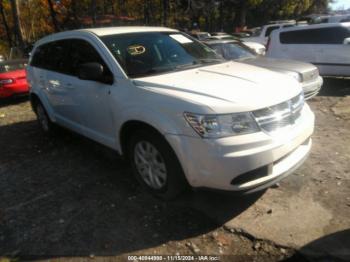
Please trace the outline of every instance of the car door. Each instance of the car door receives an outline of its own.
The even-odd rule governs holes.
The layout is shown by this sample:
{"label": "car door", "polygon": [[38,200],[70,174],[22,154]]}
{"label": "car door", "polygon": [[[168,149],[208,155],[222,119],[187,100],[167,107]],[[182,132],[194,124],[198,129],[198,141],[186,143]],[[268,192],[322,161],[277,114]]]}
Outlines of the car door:
{"label": "car door", "polygon": [[42,102],[46,105],[46,109],[51,112],[52,107],[48,105],[50,105],[49,101],[47,84],[46,80],[47,76],[47,71],[48,63],[50,62],[48,58],[48,54],[50,46],[49,44],[43,44],[35,48],[32,59],[31,57],[30,65],[27,69],[28,71],[27,76],[29,85],[38,89],[42,91],[42,95],[41,99],[43,100]]}
{"label": "car door", "polygon": [[72,129],[77,129],[78,125],[81,124],[80,119],[74,107],[79,105],[74,104],[69,87],[70,78],[69,69],[70,64],[68,60],[70,45],[70,40],[58,40],[50,43],[46,45],[47,51],[46,50],[45,76],[45,87],[44,91],[46,96],[50,102],[51,107],[53,108],[55,117],[59,123],[64,125]]}
{"label": "car door", "polygon": [[345,39],[350,38],[350,32],[349,28],[339,26],[333,27],[323,28],[319,30],[320,35],[318,39],[318,43],[314,46],[316,53],[316,58],[315,65],[317,65],[322,75],[341,76],[350,76],[350,45],[346,43]]}
{"label": "car door", "polygon": [[295,30],[290,30],[278,32],[272,37],[276,37],[277,42],[279,42],[279,46],[276,46],[275,50],[271,50],[271,57],[289,59],[297,60],[312,63],[316,62],[316,53],[314,47],[314,45],[310,44],[311,39],[310,38],[310,30],[297,29]]}
{"label": "car door", "polygon": [[[83,39],[71,39],[70,42],[69,61],[70,67],[70,76],[66,78],[65,87],[69,104],[66,100],[65,106],[70,108],[69,115],[70,116],[75,118],[71,120],[79,124],[80,131],[85,135],[106,145],[110,145],[114,142],[115,134],[115,127],[112,116],[111,107],[110,92],[113,87],[113,75],[96,47],[91,43]],[[85,63],[98,63],[102,65],[104,69],[105,78],[110,80],[109,81],[101,82],[79,79],[79,66]]]}

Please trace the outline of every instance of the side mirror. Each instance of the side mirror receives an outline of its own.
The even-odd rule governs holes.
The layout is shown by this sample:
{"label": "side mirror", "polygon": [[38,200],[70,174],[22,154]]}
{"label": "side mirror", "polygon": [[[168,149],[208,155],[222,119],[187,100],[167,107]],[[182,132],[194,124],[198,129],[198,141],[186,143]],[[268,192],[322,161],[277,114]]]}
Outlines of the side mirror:
{"label": "side mirror", "polygon": [[103,81],[104,71],[104,69],[102,65],[98,63],[92,62],[94,63],[85,63],[80,65],[78,71],[78,78],[84,80],[99,81]]}
{"label": "side mirror", "polygon": [[350,45],[350,38],[345,38],[343,44],[346,45]]}

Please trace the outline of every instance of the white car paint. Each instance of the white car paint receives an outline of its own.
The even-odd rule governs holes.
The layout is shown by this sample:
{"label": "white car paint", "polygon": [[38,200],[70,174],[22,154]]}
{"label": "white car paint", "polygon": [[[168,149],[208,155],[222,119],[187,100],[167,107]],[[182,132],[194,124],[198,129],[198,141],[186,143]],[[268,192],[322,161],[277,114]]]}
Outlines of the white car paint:
{"label": "white car paint", "polygon": [[[110,85],[84,80],[28,65],[28,80],[31,86],[31,95],[39,96],[52,121],[109,147],[123,154],[120,137],[121,130],[128,121],[140,121],[152,126],[163,135],[174,150],[190,185],[194,187],[205,187],[225,190],[251,192],[267,187],[286,176],[304,161],[311,147],[311,137],[314,126],[314,116],[307,104],[300,104],[300,115],[293,124],[275,133],[264,131],[261,127],[255,133],[217,138],[203,138],[197,134],[184,117],[185,112],[214,115],[231,114],[242,112],[255,112],[282,103],[291,107],[290,99],[298,97],[298,104],[302,100],[302,88],[298,82],[287,76],[254,66],[231,62],[146,77],[130,79],[100,39],[99,36],[132,32],[178,32],[167,28],[135,27],[88,29],[59,33],[44,38],[34,45],[33,55],[42,44],[63,39],[84,39],[94,47],[110,68],[114,77],[114,82]],[[243,183],[232,185],[231,181],[238,176],[265,166],[270,168],[266,176]]]}
{"label": "white car paint", "polygon": [[264,45],[254,42],[244,41],[243,44],[244,44],[250,48],[250,49],[254,50],[256,54],[261,55],[265,55],[266,53],[266,47]]}
{"label": "white car paint", "polygon": [[[267,53],[267,57],[280,58],[293,59],[312,63],[316,65],[320,71],[320,75],[327,76],[350,76],[350,46],[349,42],[350,38],[344,40],[342,36],[337,36],[336,32],[334,36],[339,38],[339,43],[317,43],[316,39],[314,43],[282,43],[281,39],[281,35],[296,32],[303,32],[307,33],[313,30],[332,30],[335,32],[335,28],[347,29],[349,32],[348,36],[350,37],[350,23],[339,23],[333,24],[327,23],[325,24],[319,24],[300,27],[294,27],[276,31],[271,34],[271,38]],[[323,33],[319,31],[324,38],[331,37],[330,33]]]}
{"label": "white car paint", "polygon": [[244,42],[254,42],[259,43],[265,46],[267,45],[270,34],[275,30],[282,29],[280,28],[290,27],[294,25],[294,23],[283,23],[279,24],[271,24],[262,26],[259,30],[256,31],[255,35],[250,37],[240,39]]}

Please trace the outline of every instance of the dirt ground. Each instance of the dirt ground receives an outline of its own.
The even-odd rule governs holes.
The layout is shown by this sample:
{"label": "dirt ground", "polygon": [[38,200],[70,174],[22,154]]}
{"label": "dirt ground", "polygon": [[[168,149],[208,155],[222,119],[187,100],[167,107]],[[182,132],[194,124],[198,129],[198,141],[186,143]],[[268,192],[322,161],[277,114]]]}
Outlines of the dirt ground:
{"label": "dirt ground", "polygon": [[255,195],[241,196],[203,191],[188,192],[173,202],[162,202],[143,192],[133,177],[127,163],[117,159],[113,153],[84,138],[63,130],[53,138],[43,136],[36,122],[35,117],[26,98],[12,99],[0,102],[0,261],[9,259],[28,260],[80,261],[84,260],[121,261],[128,260],[128,255],[213,255],[212,259],[223,261],[350,261],[350,79],[325,79],[325,85],[320,95],[309,102],[316,115],[316,127],[311,155],[303,166],[275,187]]}

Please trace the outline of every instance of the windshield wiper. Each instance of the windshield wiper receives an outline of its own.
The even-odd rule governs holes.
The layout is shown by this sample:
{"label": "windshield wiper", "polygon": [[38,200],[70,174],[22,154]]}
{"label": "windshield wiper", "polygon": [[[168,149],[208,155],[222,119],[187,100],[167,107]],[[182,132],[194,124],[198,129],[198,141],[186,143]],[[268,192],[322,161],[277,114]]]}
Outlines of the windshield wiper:
{"label": "windshield wiper", "polygon": [[197,68],[195,67],[201,66],[198,62],[194,61],[192,63],[184,64],[175,66],[175,69],[179,70],[186,69]]}
{"label": "windshield wiper", "polygon": [[218,63],[222,63],[227,61],[225,59],[215,58],[217,59],[211,58],[208,58],[204,59],[199,59],[200,62],[204,64]]}

